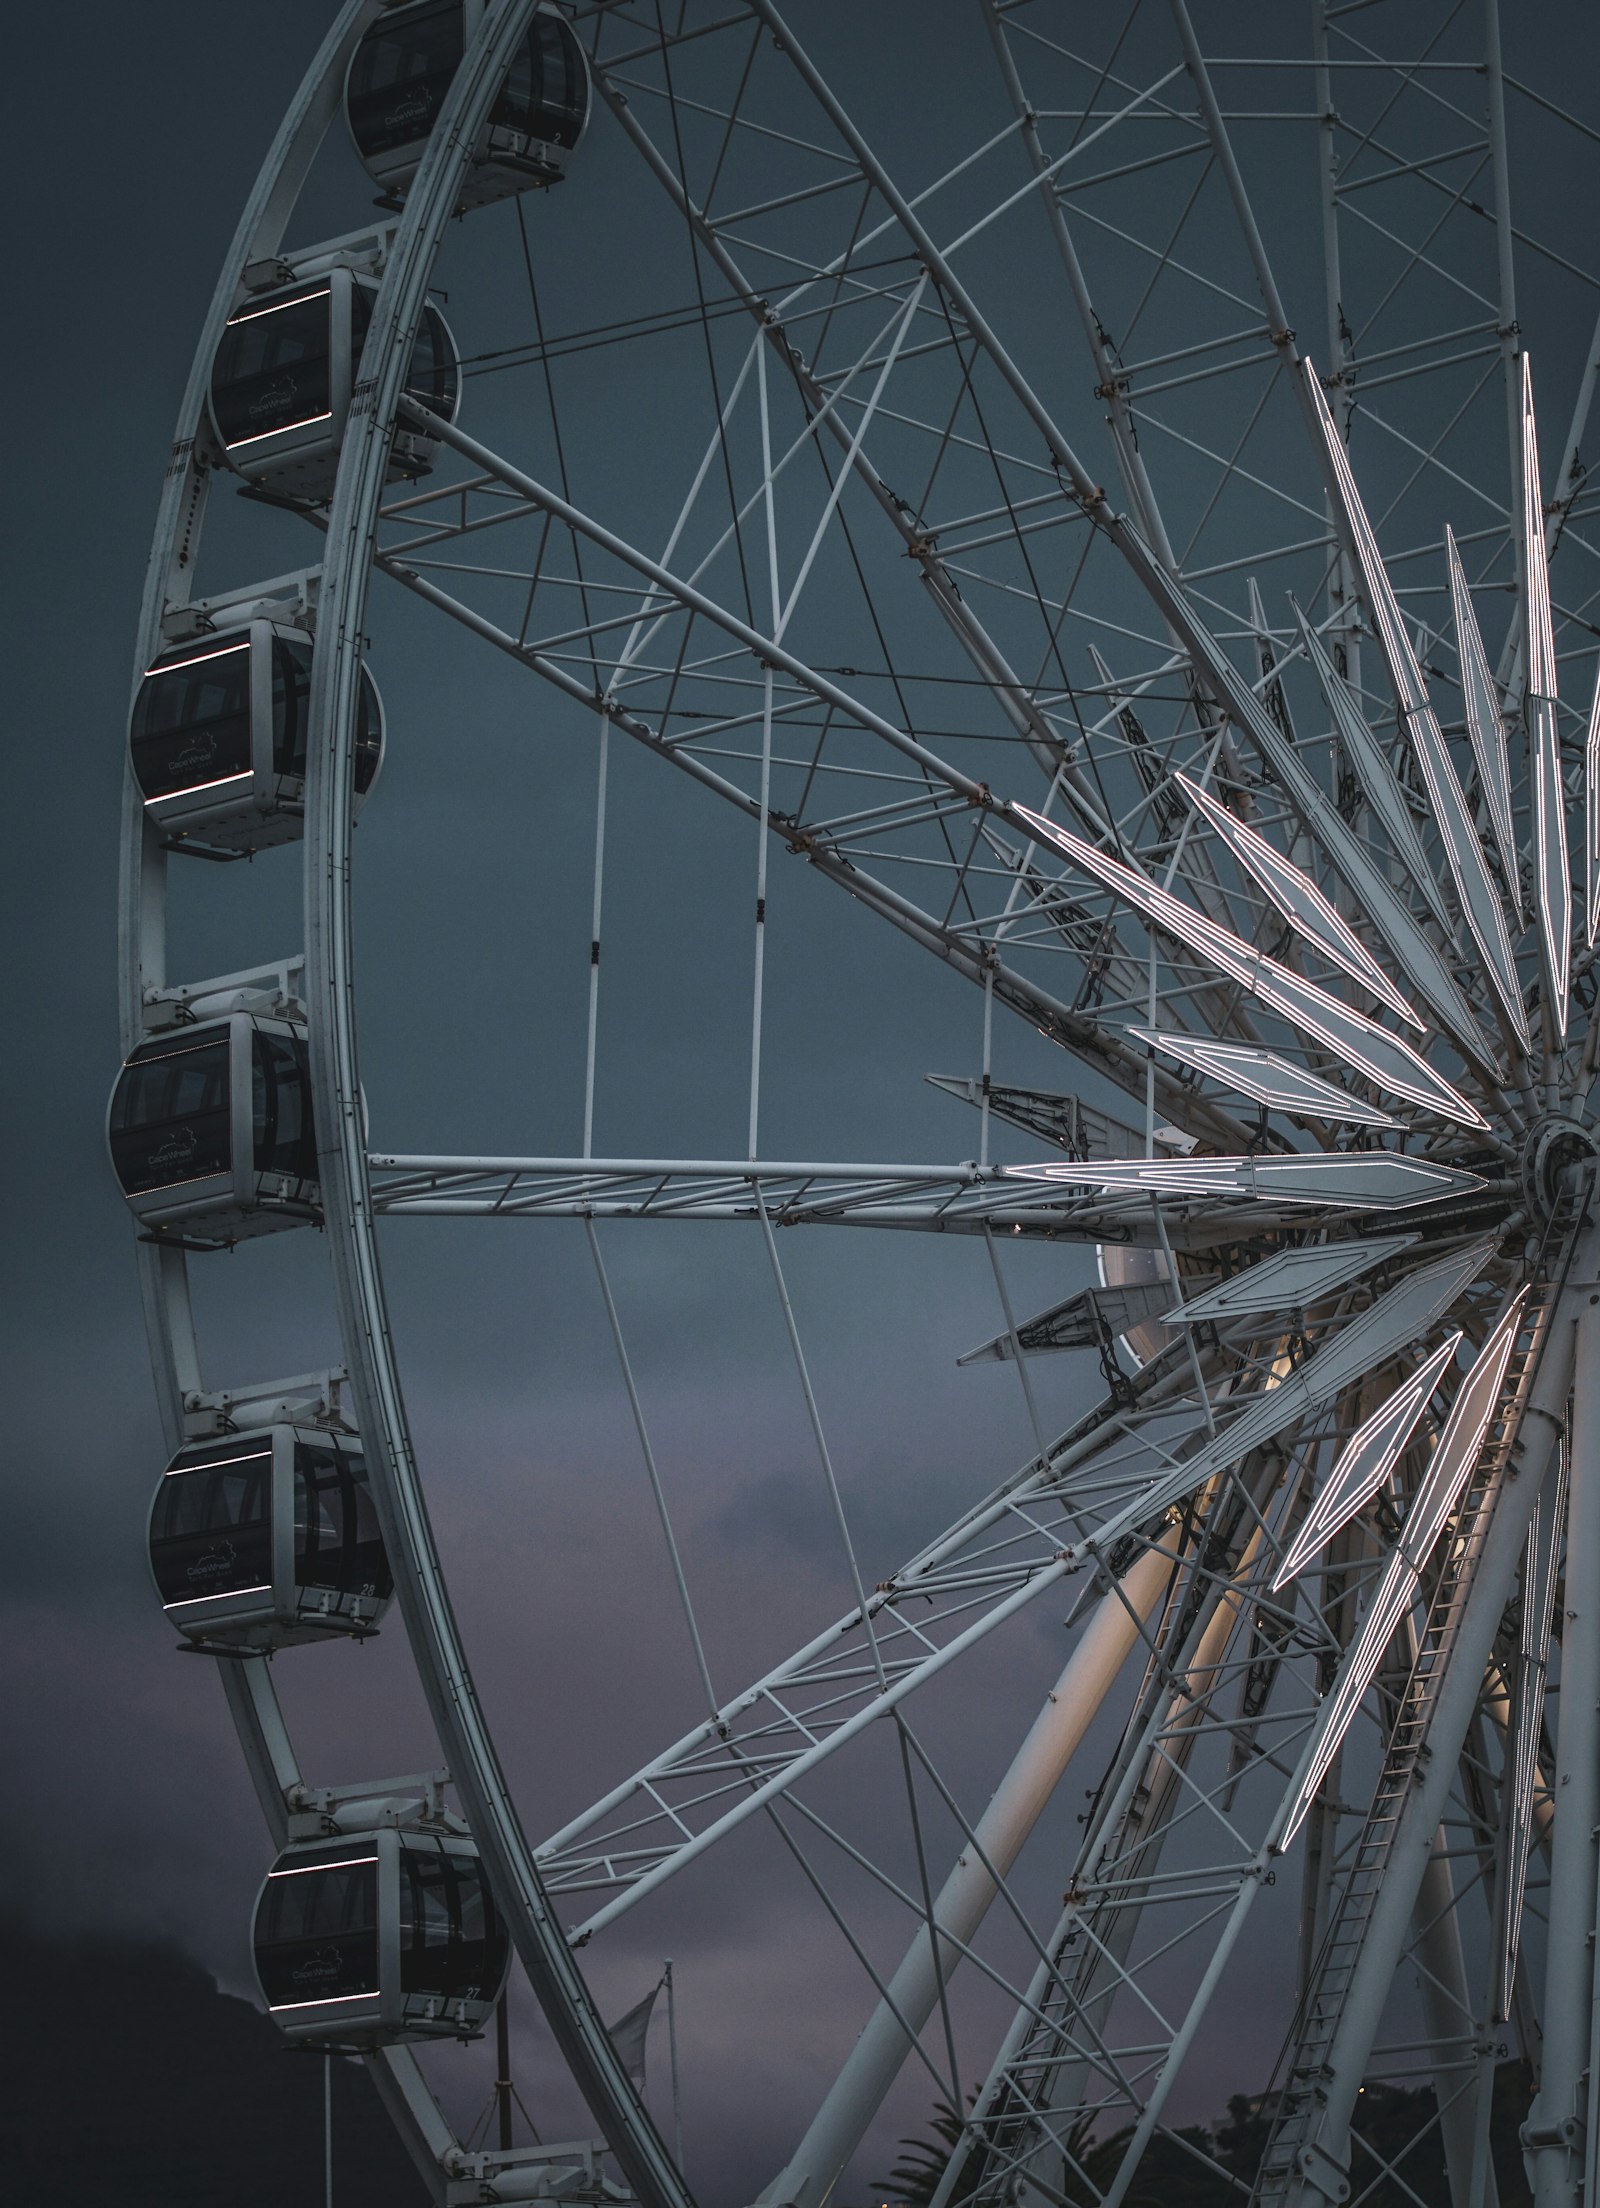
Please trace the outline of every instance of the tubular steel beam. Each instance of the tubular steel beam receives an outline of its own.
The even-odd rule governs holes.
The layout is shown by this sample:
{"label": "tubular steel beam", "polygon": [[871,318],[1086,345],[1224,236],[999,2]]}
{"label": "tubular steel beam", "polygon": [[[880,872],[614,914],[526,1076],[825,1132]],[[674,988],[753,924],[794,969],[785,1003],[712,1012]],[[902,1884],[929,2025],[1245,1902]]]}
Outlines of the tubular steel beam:
{"label": "tubular steel beam", "polygon": [[931,1914],[940,1934],[937,1948],[925,1925],[915,1938],[785,2169],[760,2197],[775,2208],[820,2208],[855,2152],[911,2050],[906,2027],[919,2032],[933,2014],[943,1985],[983,1920],[999,1888],[1110,1690],[1172,1576],[1173,1559],[1153,1548],[1137,1559],[1114,1592],[1106,1594],[1012,1763],[937,1897]]}
{"label": "tubular steel beam", "polygon": [[607,2032],[550,1907],[477,1696],[438,1556],[409,1432],[375,1246],[356,1043],[350,897],[353,760],[366,591],[396,412],[440,237],[459,201],[468,156],[533,12],[534,0],[493,0],[444,98],[404,209],[373,311],[330,510],[311,691],[306,802],[306,974],[313,1100],[335,1287],[364,1451],[401,1610],[435,1726],[493,1888],[552,2034],[642,2208],[690,2208],[690,2196]]}

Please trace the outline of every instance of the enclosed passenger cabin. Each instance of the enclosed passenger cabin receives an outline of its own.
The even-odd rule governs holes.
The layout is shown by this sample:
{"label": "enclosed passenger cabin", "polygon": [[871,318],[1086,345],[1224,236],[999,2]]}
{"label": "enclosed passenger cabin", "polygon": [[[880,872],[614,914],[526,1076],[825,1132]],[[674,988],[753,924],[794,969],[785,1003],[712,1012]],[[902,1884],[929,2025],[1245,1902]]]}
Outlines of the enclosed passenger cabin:
{"label": "enclosed passenger cabin", "polygon": [[[261,619],[234,629],[215,633],[163,653],[147,672],[136,695],[130,729],[131,762],[148,816],[175,850],[191,840],[203,848],[243,854],[302,836],[312,656],[311,636]],[[382,763],[383,719],[377,689],[363,666],[358,694],[354,771],[355,802],[358,810]]]}
{"label": "enclosed passenger cabin", "polygon": [[304,1031],[292,1021],[233,1011],[225,1016],[169,1028],[138,1046],[124,1065],[111,1098],[108,1134],[113,1167],[136,1218],[150,1237],[219,1246],[319,1218],[317,1162]]}
{"label": "enclosed passenger cabin", "polygon": [[[321,275],[249,298],[229,317],[213,366],[209,401],[213,429],[230,465],[254,484],[313,500],[327,498],[333,487],[353,389],[377,293],[376,281],[344,266]],[[459,356],[445,321],[431,302],[424,307],[405,382],[406,392],[445,420],[454,418],[460,398]],[[433,466],[437,443],[401,426],[392,443],[388,473],[390,481],[424,476]]]}
{"label": "enclosed passenger cabin", "polygon": [[280,1425],[191,1445],[174,1457],[157,1488],[148,1525],[151,1568],[166,1615],[191,1645],[211,1650],[264,1652],[339,1635],[361,1637],[375,1631],[393,1589],[359,1443],[354,1437],[323,1429]]}
{"label": "enclosed passenger cabin", "polygon": [[295,2042],[361,2051],[400,2040],[478,2037],[503,1987],[509,1963],[509,1941],[471,1841],[454,1833],[388,1828],[291,1845],[277,1859],[258,1898],[253,1931],[255,1968],[262,1995],[276,2023]]}
{"label": "enclosed passenger cabin", "polygon": [[[369,174],[391,198],[402,193],[417,170],[437,115],[464,52],[464,0],[417,0],[384,10],[367,29],[352,58],[346,82],[346,116],[356,149]],[[553,11],[540,10],[533,17],[481,131],[463,181],[461,206],[468,209],[559,181],[584,128],[589,106],[589,74],[581,46],[567,22]]]}

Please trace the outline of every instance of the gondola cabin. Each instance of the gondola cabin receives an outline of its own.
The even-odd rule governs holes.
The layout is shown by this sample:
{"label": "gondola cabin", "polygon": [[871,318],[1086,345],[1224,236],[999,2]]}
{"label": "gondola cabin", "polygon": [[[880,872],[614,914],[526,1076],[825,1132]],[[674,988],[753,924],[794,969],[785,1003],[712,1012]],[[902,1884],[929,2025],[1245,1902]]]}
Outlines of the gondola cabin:
{"label": "gondola cabin", "polygon": [[[209,391],[212,428],[229,464],[252,483],[313,501],[332,493],[354,385],[378,289],[374,278],[337,266],[323,275],[246,298],[229,318],[214,361]],[[442,314],[429,302],[423,310],[405,381],[405,391],[442,418],[453,421],[460,399],[460,358]],[[411,479],[430,472],[438,443],[401,426],[391,445],[388,480]]]}
{"label": "gondola cabin", "polygon": [[375,1630],[392,1594],[392,1583],[358,1440],[324,1429],[280,1425],[192,1444],[175,1456],[158,1485],[149,1521],[149,1557],[156,1586],[168,1619],[192,1646],[218,1651],[263,1652],[340,1635],[362,1636]]}
{"label": "gondola cabin", "polygon": [[[464,0],[414,0],[414,4],[389,7],[368,28],[351,59],[345,91],[346,118],[358,153],[370,176],[390,198],[403,193],[419,166],[440,107],[462,59],[466,29]],[[552,11],[535,12],[477,140],[462,184],[462,210],[558,182],[588,120],[589,92],[588,67],[576,36],[563,18]]]}
{"label": "gondola cabin", "polygon": [[[312,653],[311,636],[261,619],[233,630],[212,633],[163,653],[148,670],[136,693],[130,729],[131,764],[148,817],[171,849],[191,841],[202,849],[245,853],[302,836]],[[359,809],[382,763],[383,718],[376,687],[363,667],[358,694],[353,784]]]}
{"label": "gondola cabin", "polygon": [[509,1942],[472,1843],[460,1835],[390,1828],[288,1846],[272,1866],[258,1900],[252,1933],[256,1974],[269,2014],[292,2041],[360,2051],[403,2040],[477,2037],[491,2013],[508,1974]]}
{"label": "gondola cabin", "polygon": [[111,1098],[108,1133],[112,1164],[137,1221],[151,1238],[220,1246],[319,1218],[316,1152],[304,1031],[291,1021],[234,1011],[224,1017],[171,1027],[141,1043],[125,1063]]}

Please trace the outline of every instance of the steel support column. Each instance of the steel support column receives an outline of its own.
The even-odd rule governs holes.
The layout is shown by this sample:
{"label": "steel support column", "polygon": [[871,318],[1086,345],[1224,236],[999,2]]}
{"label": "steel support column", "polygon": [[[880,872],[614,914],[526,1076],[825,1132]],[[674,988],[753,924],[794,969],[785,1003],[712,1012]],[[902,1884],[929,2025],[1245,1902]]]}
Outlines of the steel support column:
{"label": "steel support column", "polygon": [[1523,2136],[1537,2208],[1570,2208],[1584,2196],[1585,2137],[1593,2088],[1590,2071],[1593,2018],[1597,1865],[1596,1828],[1600,1814],[1600,1590],[1590,1562],[1600,1551],[1600,1416],[1592,1379],[1600,1353],[1600,1288],[1587,1280],[1571,1292],[1580,1297],[1571,1431],[1566,1574],[1560,1625],[1560,1688],[1548,1918],[1550,1929],[1544,1981],[1541,2083]]}
{"label": "steel support column", "polygon": [[[1516,1579],[1534,1506],[1563,1425],[1573,1371],[1575,1320],[1590,1291],[1568,1288],[1557,1306],[1524,1422],[1519,1470],[1498,1495],[1429,1730],[1429,1757],[1401,1813],[1385,1877],[1374,1903],[1365,1939],[1328,2052],[1321,2118],[1286,2199],[1295,2208],[1344,2198],[1351,2151],[1350,2122],[1394,1976],[1409,1943],[1414,1913],[1497,1632]],[[1600,1247],[1600,1232],[1585,1228],[1573,1272],[1580,1278],[1591,1276]]]}
{"label": "steel support column", "polygon": [[[1452,2208],[1499,2208],[1493,2166],[1486,2168],[1484,2191],[1475,2202],[1472,2191],[1477,2093],[1490,2087],[1479,2081],[1472,2063],[1476,2036],[1445,1827],[1439,1827],[1417,1893],[1414,1952],[1428,2037],[1436,2058],[1433,2077]],[[1459,2061],[1440,2060],[1444,2050],[1459,2050]]]}
{"label": "steel support column", "polygon": [[907,2030],[920,2031],[935,2011],[941,1985],[962,1960],[959,1945],[970,1941],[1098,1711],[1170,1579],[1173,1560],[1158,1548],[1143,1552],[1114,1590],[1106,1593],[974,1831],[975,1844],[964,1848],[934,1903],[933,1917],[942,1935],[937,1954],[926,1925],[919,1931],[788,2165],[760,2197],[788,2208],[818,2208],[827,2199],[911,2051]]}

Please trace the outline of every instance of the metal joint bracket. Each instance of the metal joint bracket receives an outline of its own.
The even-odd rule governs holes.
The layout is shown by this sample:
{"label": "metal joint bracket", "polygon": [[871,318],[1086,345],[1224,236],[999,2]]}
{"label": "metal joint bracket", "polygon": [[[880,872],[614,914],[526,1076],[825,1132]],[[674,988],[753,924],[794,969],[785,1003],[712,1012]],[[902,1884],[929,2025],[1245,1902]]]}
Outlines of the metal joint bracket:
{"label": "metal joint bracket", "polygon": [[1556,2122],[1546,2123],[1530,2121],[1519,2128],[1519,2143],[1525,2151],[1532,2152],[1545,2148],[1572,2147],[1580,2141],[1585,2129],[1583,2121],[1574,2115]]}
{"label": "metal joint bracket", "polygon": [[1313,2142],[1301,2147],[1296,2154],[1296,2166],[1299,2173],[1329,2203],[1342,2204],[1350,2198],[1351,2186],[1347,2175],[1326,2149]]}

